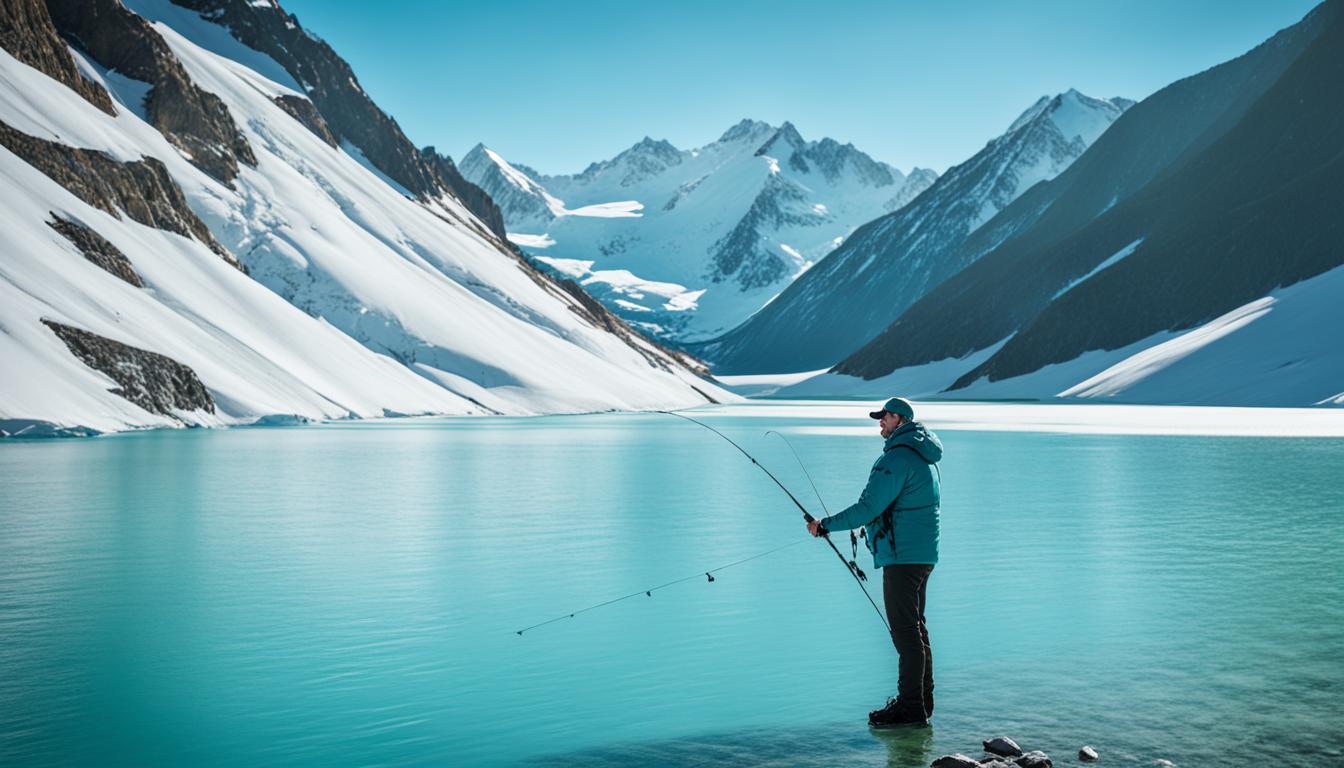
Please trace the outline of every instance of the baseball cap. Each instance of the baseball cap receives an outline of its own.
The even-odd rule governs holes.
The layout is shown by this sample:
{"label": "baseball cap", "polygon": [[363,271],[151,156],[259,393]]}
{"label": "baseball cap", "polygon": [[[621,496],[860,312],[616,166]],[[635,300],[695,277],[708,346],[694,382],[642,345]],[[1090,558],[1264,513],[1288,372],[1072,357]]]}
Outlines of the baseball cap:
{"label": "baseball cap", "polygon": [[914,413],[912,405],[908,400],[898,397],[893,397],[884,404],[881,410],[870,412],[870,417],[874,419],[881,419],[885,412],[903,416],[908,421],[914,420]]}

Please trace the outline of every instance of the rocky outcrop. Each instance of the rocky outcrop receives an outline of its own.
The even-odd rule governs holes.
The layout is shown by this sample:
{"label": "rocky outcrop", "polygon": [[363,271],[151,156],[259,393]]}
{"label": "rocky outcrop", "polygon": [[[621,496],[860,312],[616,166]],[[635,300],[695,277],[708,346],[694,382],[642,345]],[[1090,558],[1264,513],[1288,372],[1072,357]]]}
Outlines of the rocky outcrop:
{"label": "rocky outcrop", "polygon": [[161,354],[141,349],[80,329],[43,318],[43,323],[50,328],[82,362],[112,378],[119,386],[110,391],[150,412],[178,418],[178,412],[200,410],[215,413],[215,404],[211,395],[191,368]]}
{"label": "rocky outcrop", "polygon": [[113,275],[136,287],[144,287],[144,283],[125,255],[111,243],[90,228],[78,222],[62,217],[52,212],[53,220],[47,222],[50,227],[59,233],[79,249],[86,259]]}
{"label": "rocky outcrop", "polygon": [[794,182],[771,175],[745,215],[730,232],[711,247],[712,265],[706,278],[717,284],[734,278],[743,291],[767,286],[782,279],[788,271],[789,265],[778,255],[769,250],[769,241],[761,235],[761,230],[771,228],[778,229],[787,225],[806,226],[817,221],[816,215],[808,217],[803,209],[807,200],[806,192]]}
{"label": "rocky outcrop", "polygon": [[65,44],[56,32],[45,4],[40,0],[0,0],[0,45],[17,59],[65,84],[85,99],[109,115],[115,115],[111,97],[103,87],[84,78],[79,71]]}
{"label": "rocky outcrop", "polygon": [[464,178],[450,157],[438,154],[433,146],[427,146],[419,151],[427,161],[433,164],[437,175],[459,201],[488,227],[490,231],[502,240],[506,237],[505,223],[500,208],[490,196],[480,187]]}
{"label": "rocky outcrop", "polygon": [[274,98],[275,103],[330,146],[337,147],[339,143],[324,119],[310,100],[303,97],[290,94],[284,94]]}
{"label": "rocky outcrop", "polygon": [[417,150],[393,118],[382,111],[362,89],[351,67],[326,42],[304,30],[297,18],[281,9],[277,3],[258,3],[245,0],[173,0],[176,4],[198,11],[206,19],[225,26],[238,41],[273,58],[301,85],[337,140],[349,140],[376,167],[417,196],[430,199],[445,191],[460,201],[501,239],[505,238],[502,217],[484,193],[461,177],[452,163],[429,150]]}
{"label": "rocky outcrop", "polygon": [[988,753],[1000,756],[1009,757],[1016,757],[1022,755],[1023,752],[1019,745],[1011,738],[1004,736],[996,736],[983,742],[983,748]]}
{"label": "rocky outcrop", "polygon": [[70,147],[25,134],[0,121],[0,144],[48,176],[83,201],[118,217],[123,212],[133,220],[142,224],[200,240],[232,265],[241,268],[236,259],[215,240],[206,226],[187,205],[184,195],[160,160],[150,158],[122,163],[98,151]]}
{"label": "rocky outcrop", "polygon": [[234,123],[228,109],[218,97],[196,86],[163,39],[146,20],[129,10],[118,0],[47,0],[47,7],[57,30],[102,66],[152,86],[144,101],[148,120],[196,166],[227,185],[237,176],[239,161],[255,167],[256,159],[249,144]]}
{"label": "rocky outcrop", "polygon": [[[934,760],[931,764],[931,768],[1052,768],[1053,760],[1045,752],[1038,750],[1029,751],[1024,753],[1014,740],[1005,736],[997,736],[982,742],[987,757],[978,760],[961,753],[945,755]],[[1098,760],[1098,752],[1090,746],[1084,746],[1078,751],[1079,760],[1086,762]],[[1168,764],[1166,760],[1158,759],[1157,764]]]}

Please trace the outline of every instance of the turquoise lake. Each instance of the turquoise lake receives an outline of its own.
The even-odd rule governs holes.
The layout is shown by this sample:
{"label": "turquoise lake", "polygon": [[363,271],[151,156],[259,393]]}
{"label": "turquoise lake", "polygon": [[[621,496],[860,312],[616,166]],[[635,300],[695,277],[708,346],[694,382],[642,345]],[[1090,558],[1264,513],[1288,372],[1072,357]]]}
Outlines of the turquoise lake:
{"label": "turquoise lake", "polygon": [[[1323,765],[1343,762],[1344,686],[1344,439],[944,431],[941,561],[930,579],[928,618],[938,683],[932,728],[871,733],[865,715],[895,692],[896,656],[871,607],[825,544],[807,539],[799,513],[767,477],[726,443],[700,427],[657,413],[565,417],[389,420],[264,429],[160,431],[87,439],[0,443],[0,765],[800,765],[921,766],[951,751],[980,756],[980,740],[1004,733],[1071,766],[1080,745],[1094,745],[1104,766]],[[856,498],[882,442],[861,411],[848,421],[747,406],[695,413],[755,454],[813,510],[820,505],[777,429],[797,448],[832,512]],[[794,547],[700,578],[516,635],[529,624],[798,541]]]}

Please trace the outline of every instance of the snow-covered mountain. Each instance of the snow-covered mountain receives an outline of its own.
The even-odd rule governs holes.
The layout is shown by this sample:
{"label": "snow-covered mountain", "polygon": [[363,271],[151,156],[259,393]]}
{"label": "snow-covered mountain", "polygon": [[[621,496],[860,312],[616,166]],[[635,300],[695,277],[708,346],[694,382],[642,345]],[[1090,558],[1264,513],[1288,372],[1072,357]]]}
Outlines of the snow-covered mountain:
{"label": "snow-covered mountain", "polygon": [[909,203],[937,177],[931,170],[914,169],[908,176],[852,147],[828,138],[807,142],[790,122],[777,126],[745,119],[708,145],[687,150],[647,137],[610,160],[594,163],[576,175],[545,176],[479,144],[462,159],[461,172],[499,203],[511,239],[556,272],[574,278],[619,315],[655,335],[683,342],[711,337],[738,324],[842,242],[860,224]]}
{"label": "snow-covered mountain", "polygon": [[1084,152],[1132,102],[1122,98],[1098,99],[1073,91],[1040,98],[972,158],[952,168],[910,204],[862,226],[840,246],[739,327],[705,344],[691,346],[720,373],[767,373],[814,370],[831,365],[872,338],[922,295],[972,262],[977,254],[957,250],[966,237],[1037,183],[1056,177]]}
{"label": "snow-covered mountain", "polygon": [[693,361],[646,342],[572,284],[541,274],[498,235],[489,198],[459,176],[449,159],[411,145],[394,122],[366,97],[347,65],[274,3],[227,0],[6,0],[0,30],[0,298],[0,428],[7,432],[84,432],[189,424],[217,425],[280,418],[336,418],[421,413],[530,413],[685,406],[723,398],[723,392],[697,375]]}
{"label": "snow-covered mountain", "polygon": [[1067,398],[1226,405],[1344,405],[1344,352],[1336,330],[1344,325],[1344,230],[1337,212],[1344,208],[1344,112],[1338,107],[1338,84],[1344,76],[1344,0],[1331,0],[1241,57],[1172,84],[1130,109],[1069,171],[1031,194],[1050,206],[1046,214],[1005,210],[990,225],[1019,233],[929,293],[869,343],[827,373],[789,389],[792,395],[948,394],[968,398]]}

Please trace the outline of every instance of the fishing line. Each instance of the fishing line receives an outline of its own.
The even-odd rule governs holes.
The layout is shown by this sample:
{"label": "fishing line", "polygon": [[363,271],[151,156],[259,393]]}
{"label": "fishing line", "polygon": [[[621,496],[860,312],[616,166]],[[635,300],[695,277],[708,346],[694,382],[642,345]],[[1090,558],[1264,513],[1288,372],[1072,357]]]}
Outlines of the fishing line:
{"label": "fishing line", "polygon": [[700,572],[656,586],[606,601],[532,625],[516,631],[516,634],[521,636],[524,632],[562,620],[575,617],[583,613],[641,595],[652,596],[652,592],[702,577],[707,577],[708,584],[714,582],[713,574],[732,567],[772,554],[808,541],[804,538],[706,571]]}
{"label": "fishing line", "polygon": [[798,453],[784,435],[774,430],[770,430],[765,433],[768,436],[773,434],[783,440],[794,456],[800,468],[808,480],[822,507],[824,512],[829,516],[829,511],[821,495]]}
{"label": "fishing line", "polygon": [[[797,451],[782,433],[774,430],[768,430],[765,436],[774,435],[780,438],[788,446],[800,468],[803,472],[827,515],[830,516],[829,510],[826,505],[809,472]],[[849,533],[852,552],[852,557],[856,560],[858,556],[858,538],[852,528]],[[866,540],[866,534],[863,528],[859,528],[859,534]]]}
{"label": "fishing line", "polygon": [[[694,423],[712,432],[728,442],[765,473],[789,498],[802,513],[805,520],[810,523],[816,520],[789,489],[767,468],[738,444],[718,430],[700,421],[681,413],[670,411],[653,411],[658,413],[677,417]],[[867,577],[857,564],[856,559],[846,559],[829,537],[828,533],[823,532],[820,536],[828,545],[850,572],[879,617],[888,635],[890,635],[890,626],[885,615],[875,602],[864,584]]]}

